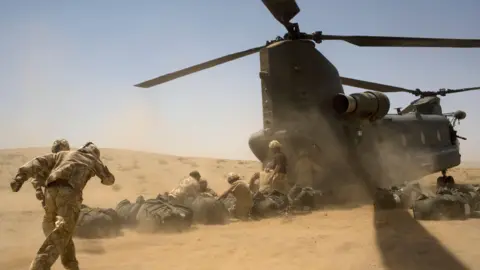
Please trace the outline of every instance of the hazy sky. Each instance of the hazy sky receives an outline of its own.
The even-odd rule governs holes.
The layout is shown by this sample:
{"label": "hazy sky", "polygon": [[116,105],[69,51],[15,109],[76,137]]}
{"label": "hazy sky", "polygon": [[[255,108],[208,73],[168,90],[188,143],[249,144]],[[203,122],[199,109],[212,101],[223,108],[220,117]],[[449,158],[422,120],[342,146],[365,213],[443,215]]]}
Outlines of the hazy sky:
{"label": "hazy sky", "polygon": [[[71,1],[5,0],[0,3],[0,120],[2,126],[0,148],[6,148],[50,145],[55,138],[65,137],[76,147],[91,139],[101,147],[116,147],[195,156],[220,156],[228,158],[252,158],[247,142],[249,135],[262,128],[258,54],[149,89],[134,88],[134,84],[168,72],[237,51],[261,45],[266,41],[284,33],[283,27],[276,21],[259,0],[238,1],[210,0],[143,1],[109,0]],[[327,34],[416,36],[458,38],[480,38],[480,0],[405,0],[299,0],[301,12],[295,19],[305,32],[322,31]],[[480,85],[480,49],[362,48],[338,41],[327,41],[316,47],[335,64],[341,75],[411,88],[429,89],[470,87]],[[469,139],[461,144],[465,160],[480,159],[480,126],[480,91],[447,96],[443,99],[444,111],[463,109],[469,116],[461,123],[459,134]],[[407,94],[391,94],[392,108],[406,105],[414,98]],[[347,93],[362,90],[345,87]]]}

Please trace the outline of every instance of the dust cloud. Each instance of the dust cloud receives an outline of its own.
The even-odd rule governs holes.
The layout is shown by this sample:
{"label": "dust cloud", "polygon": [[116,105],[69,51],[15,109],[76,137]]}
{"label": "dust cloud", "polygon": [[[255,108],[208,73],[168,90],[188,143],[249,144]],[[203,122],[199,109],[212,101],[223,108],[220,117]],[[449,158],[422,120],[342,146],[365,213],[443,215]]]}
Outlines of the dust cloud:
{"label": "dust cloud", "polygon": [[[324,209],[309,215],[294,217],[291,221],[281,218],[269,219],[256,222],[240,222],[222,226],[196,226],[193,230],[178,234],[139,235],[128,231],[122,237],[100,240],[89,240],[75,239],[80,267],[87,269],[154,269],[159,268],[194,269],[287,269],[298,268],[311,269],[320,267],[327,269],[406,269],[399,266],[407,266],[411,269],[428,269],[428,263],[439,269],[463,269],[452,259],[446,261],[445,250],[449,251],[470,269],[480,269],[478,265],[480,252],[474,245],[480,240],[477,231],[479,220],[443,222],[422,222],[420,226],[412,223],[412,218],[399,220],[391,217],[390,224],[378,229],[372,224],[373,214],[371,205],[345,210]],[[140,193],[150,198],[161,192],[168,191],[176,185],[179,179],[195,168],[199,170],[215,191],[221,192],[228,187],[224,177],[227,172],[234,171],[243,176],[249,176],[261,168],[259,162],[216,159],[181,157],[111,149],[102,149],[103,159],[116,176],[118,185],[123,187],[119,190],[101,185],[96,178],[90,180],[84,194],[84,203],[92,206],[113,207],[124,198],[134,200]],[[41,228],[42,212],[41,205],[35,198],[33,189],[27,182],[17,194],[9,190],[8,181],[1,181],[0,186],[0,196],[2,200],[0,207],[0,265],[12,270],[26,269],[44,238]],[[0,177],[7,180],[23,162],[37,155],[47,152],[49,148],[0,150]],[[451,172],[457,181],[469,183],[474,179],[480,179],[480,169],[456,169]],[[428,184],[434,184],[436,174],[421,180]],[[59,260],[52,269],[63,269]],[[377,243],[380,236],[384,239],[381,243]],[[442,251],[436,242],[441,241]]]}

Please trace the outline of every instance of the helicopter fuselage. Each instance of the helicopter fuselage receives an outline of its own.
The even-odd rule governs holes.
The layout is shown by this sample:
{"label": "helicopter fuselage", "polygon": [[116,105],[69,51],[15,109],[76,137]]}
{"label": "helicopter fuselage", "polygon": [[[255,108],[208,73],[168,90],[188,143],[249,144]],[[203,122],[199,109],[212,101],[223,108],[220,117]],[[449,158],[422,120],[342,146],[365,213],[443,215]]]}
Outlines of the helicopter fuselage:
{"label": "helicopter fuselage", "polygon": [[300,150],[307,150],[313,162],[319,164],[331,172],[322,178],[341,183],[348,178],[368,177],[376,180],[378,186],[385,182],[409,181],[425,175],[457,166],[460,162],[460,156],[457,145],[451,143],[449,129],[450,122],[443,115],[422,115],[418,114],[387,115],[390,104],[386,96],[378,92],[367,92],[345,96],[338,71],[332,63],[316,49],[313,42],[305,40],[285,40],[275,42],[260,51],[260,73],[262,93],[263,129],[251,135],[249,142],[250,149],[259,160],[265,163],[268,159],[268,142],[273,139],[281,140],[291,168],[289,178],[293,180],[295,163]]}

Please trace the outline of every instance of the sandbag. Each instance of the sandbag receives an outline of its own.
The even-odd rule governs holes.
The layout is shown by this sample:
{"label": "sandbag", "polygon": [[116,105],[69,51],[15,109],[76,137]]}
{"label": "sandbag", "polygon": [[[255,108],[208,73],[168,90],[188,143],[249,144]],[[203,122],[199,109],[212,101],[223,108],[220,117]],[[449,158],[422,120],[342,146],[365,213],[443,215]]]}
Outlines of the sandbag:
{"label": "sandbag", "polygon": [[460,196],[456,195],[445,194],[443,195],[439,194],[433,197],[424,197],[416,201],[413,206],[413,215],[415,219],[420,220],[462,220],[467,218],[470,214],[470,207],[465,199]]}
{"label": "sandbag", "polygon": [[132,226],[136,224],[136,217],[141,206],[145,201],[143,197],[144,196],[140,196],[136,199],[136,203],[132,203],[127,199],[123,200],[118,203],[115,209],[123,225],[130,226]]}
{"label": "sandbag", "polygon": [[266,193],[257,192],[253,197],[253,201],[254,201],[251,214],[253,218],[262,218],[276,216],[280,215],[289,205],[288,201],[288,197],[284,194],[277,191]]}
{"label": "sandbag", "polygon": [[149,232],[151,233],[159,231],[182,231],[190,227],[193,221],[193,212],[190,208],[180,205],[174,205],[163,199],[159,198],[153,199],[146,200],[140,208],[137,215],[137,229],[141,232]]}
{"label": "sandbag", "polygon": [[77,223],[76,228],[74,235],[75,237],[92,239],[93,238],[108,238],[117,236],[121,235],[121,225],[122,223],[120,218],[117,214],[115,210],[110,208],[106,209],[100,208],[91,208],[87,206],[82,206]]}
{"label": "sandbag", "polygon": [[200,195],[194,200],[193,200],[191,208],[193,212],[193,219],[196,223],[212,225],[215,224],[223,224],[227,223],[229,215],[227,210],[225,206],[222,202],[213,197],[206,195],[204,196]]}

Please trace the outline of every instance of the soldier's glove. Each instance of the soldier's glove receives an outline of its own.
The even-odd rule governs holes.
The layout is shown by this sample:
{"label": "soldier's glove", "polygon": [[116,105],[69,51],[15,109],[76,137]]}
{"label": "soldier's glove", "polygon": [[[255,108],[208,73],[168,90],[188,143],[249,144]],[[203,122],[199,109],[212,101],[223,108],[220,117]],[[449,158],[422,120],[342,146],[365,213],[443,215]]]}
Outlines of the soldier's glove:
{"label": "soldier's glove", "polygon": [[110,172],[108,167],[105,165],[104,166],[105,171],[109,174],[111,174],[111,172]]}
{"label": "soldier's glove", "polygon": [[44,194],[42,190],[36,190],[36,193],[35,193],[37,200],[42,201],[45,199]]}
{"label": "soldier's glove", "polygon": [[23,184],[23,182],[20,182],[14,179],[10,183],[11,190],[14,192],[18,192],[21,188]]}

